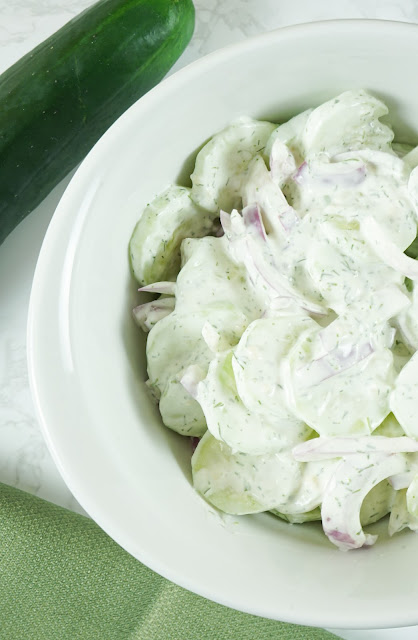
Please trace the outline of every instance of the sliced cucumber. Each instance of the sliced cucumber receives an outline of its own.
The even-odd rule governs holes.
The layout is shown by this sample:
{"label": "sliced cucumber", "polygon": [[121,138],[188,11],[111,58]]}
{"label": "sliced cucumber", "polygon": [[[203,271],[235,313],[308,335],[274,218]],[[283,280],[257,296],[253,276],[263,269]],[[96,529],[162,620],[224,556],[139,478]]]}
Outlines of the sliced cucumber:
{"label": "sliced cucumber", "polygon": [[183,387],[180,381],[189,365],[197,365],[205,377],[211,360],[214,356],[206,342],[208,328],[219,337],[219,344],[228,348],[237,344],[252,318],[262,313],[246,290],[242,269],[230,260],[226,253],[223,238],[208,237],[199,239],[185,239],[182,248],[183,267],[176,282],[176,306],[174,312],[159,321],[150,332],[147,344],[148,373],[151,385],[155,386],[161,395],[160,408],[164,424],[184,435],[202,435],[207,426],[200,406]]}
{"label": "sliced cucumber", "polygon": [[249,411],[259,414],[265,414],[281,422],[281,428],[285,428],[285,422],[296,432],[302,427],[303,423],[294,416],[288,408],[285,393],[283,387],[283,374],[280,367],[282,360],[287,354],[299,335],[308,328],[317,327],[316,323],[309,317],[305,315],[296,316],[292,315],[274,318],[259,318],[248,326],[234,352],[232,363],[238,391],[243,403]]}
{"label": "sliced cucumber", "polygon": [[201,435],[205,424],[202,412],[197,402],[182,389],[180,381],[189,365],[196,365],[202,370],[202,376],[206,375],[213,354],[208,347],[202,334],[202,330],[205,323],[220,327],[223,335],[228,342],[236,342],[247,326],[246,318],[233,308],[219,306],[215,308],[208,307],[199,311],[189,312],[182,314],[175,311],[158,322],[150,331],[147,342],[147,356],[149,384],[156,388],[161,395],[160,408],[164,424],[174,430],[186,435]]}
{"label": "sliced cucumber", "polygon": [[394,136],[392,129],[379,121],[380,117],[387,114],[388,110],[385,104],[364,90],[354,90],[346,92],[314,109],[307,121],[302,137],[302,143],[304,150],[304,155],[326,152],[331,156],[346,151],[362,149],[371,149],[392,152],[391,143]]}
{"label": "sliced cucumber", "polygon": [[201,237],[207,235],[212,229],[215,216],[192,202],[190,189],[180,186],[172,185],[148,204],[141,216],[135,228],[130,241],[129,250],[132,271],[135,277],[141,285],[164,280],[174,280],[180,268],[180,246],[183,239],[187,237]]}
{"label": "sliced cucumber", "polygon": [[414,438],[418,438],[418,391],[417,386],[418,364],[418,352],[415,353],[403,368],[396,380],[395,385],[390,398],[390,407],[394,415],[400,424],[407,436]]}
{"label": "sliced cucumber", "polygon": [[238,515],[261,512],[287,503],[288,499],[297,487],[300,479],[302,465],[294,460],[290,452],[286,453],[261,456],[250,455],[239,452],[233,452],[231,448],[207,432],[198,445],[192,457],[193,482],[196,489],[214,506],[228,513]]}
{"label": "sliced cucumber", "polygon": [[392,144],[392,148],[398,157],[403,158],[409,154],[414,149],[413,145],[409,144],[410,143],[393,142]]}
{"label": "sliced cucumber", "polygon": [[299,430],[291,430],[283,431],[280,424],[274,416],[268,417],[261,414],[253,414],[246,408],[238,394],[232,363],[233,350],[217,354],[210,364],[206,378],[197,385],[197,400],[201,406],[205,415],[208,429],[217,439],[222,440],[235,451],[258,455],[275,452],[279,452],[300,441]]}
{"label": "sliced cucumber", "polygon": [[389,437],[401,437],[405,435],[405,433],[401,426],[395,417],[393,413],[389,413],[389,414],[378,427],[374,430],[373,435],[377,436],[378,435]]}
{"label": "sliced cucumber", "polygon": [[241,189],[246,170],[252,158],[259,153],[263,154],[268,138],[277,125],[267,122],[254,120],[250,118],[243,117],[214,136],[201,150],[197,156],[194,171],[191,176],[192,184],[192,199],[202,207],[213,212],[218,212],[222,209],[229,212],[234,208],[241,207]]}
{"label": "sliced cucumber", "polygon": [[[240,311],[250,321],[262,315],[264,308],[247,284],[246,271],[243,265],[238,265],[231,259],[225,238],[207,237],[199,239],[186,239],[182,245],[183,266],[177,279],[176,288],[176,309],[181,312],[188,312],[201,310],[208,306]],[[234,343],[238,342],[241,332]]]}
{"label": "sliced cucumber", "polygon": [[404,160],[411,169],[415,168],[418,164],[418,146],[416,146],[406,153],[403,157]]}
{"label": "sliced cucumber", "polygon": [[150,331],[147,342],[147,350],[148,371],[151,382],[159,387],[162,393],[168,381],[183,373],[185,368],[191,364],[196,364],[204,371],[208,366],[213,354],[207,346],[202,334],[203,326],[208,323],[215,327],[220,327],[224,337],[230,342],[236,340],[236,331],[239,324],[241,333],[246,329],[245,317],[230,307],[208,307],[204,309],[183,314],[175,311],[158,322]]}
{"label": "sliced cucumber", "polygon": [[[201,335],[201,330],[204,320],[196,317],[192,314],[183,317],[174,312],[158,322],[150,331],[147,342],[147,357],[149,384],[156,388],[160,398],[160,412],[165,425],[182,434],[186,431],[191,435],[200,435],[204,430],[204,416],[198,403],[190,396],[189,404],[185,402],[186,390],[182,391],[180,387],[180,380],[187,367],[192,363],[199,364],[205,373],[212,356]],[[193,433],[194,427],[198,432]]]}
{"label": "sliced cucumber", "polygon": [[[363,502],[360,513],[360,521],[362,526],[366,526],[375,523],[390,512],[395,498],[395,491],[388,481],[384,480],[378,484],[368,493]],[[319,506],[314,509],[307,512],[294,514],[286,514],[274,509],[270,510],[273,514],[291,523],[297,524],[312,521],[321,520],[321,508]]]}
{"label": "sliced cucumber", "polygon": [[321,511],[320,507],[316,507],[316,508],[310,511],[304,513],[296,514],[285,514],[273,508],[270,512],[279,517],[287,522],[294,524],[300,524],[305,522],[316,521],[321,520]]}
{"label": "sliced cucumber", "polygon": [[173,379],[168,382],[160,398],[159,408],[164,424],[181,435],[201,437],[207,429],[204,415],[200,405],[196,402],[179,381]]}
{"label": "sliced cucumber", "polygon": [[309,109],[295,116],[285,123],[282,124],[273,131],[267,142],[265,150],[265,154],[269,157],[274,143],[277,139],[287,146],[293,154],[298,165],[303,162],[302,134],[306,125],[308,119],[313,110],[314,109]]}
{"label": "sliced cucumber", "polygon": [[[292,399],[292,407],[296,414],[322,436],[355,435],[368,435],[379,426],[389,413],[389,398],[396,376],[392,351],[376,344],[379,332],[370,333],[376,349],[369,353],[365,339],[359,343],[350,343],[350,335],[359,335],[354,315],[343,319],[341,315],[334,323],[346,340],[347,350],[351,349],[353,364],[347,368],[342,365],[341,354],[336,348],[332,348],[326,356],[318,357],[322,347],[322,332],[304,332],[290,351],[287,359],[289,394]],[[362,348],[366,350],[364,356],[356,359]],[[383,326],[380,335],[384,335]]]}
{"label": "sliced cucumber", "polygon": [[206,320],[199,314],[192,314],[182,315],[174,311],[156,324],[149,333],[146,350],[148,366],[148,373],[151,383],[158,387],[162,393],[170,380],[175,379],[189,364],[194,363],[204,367],[208,365],[212,355],[201,336],[201,328]]}
{"label": "sliced cucumber", "polygon": [[418,517],[411,514],[408,509],[407,498],[407,489],[401,489],[396,491],[390,513],[388,532],[390,536],[401,531],[407,527],[413,531],[418,531]]}
{"label": "sliced cucumber", "polygon": [[392,486],[388,480],[383,480],[372,488],[363,501],[360,512],[360,521],[363,527],[364,526],[375,523],[389,513],[394,502],[395,492]]}

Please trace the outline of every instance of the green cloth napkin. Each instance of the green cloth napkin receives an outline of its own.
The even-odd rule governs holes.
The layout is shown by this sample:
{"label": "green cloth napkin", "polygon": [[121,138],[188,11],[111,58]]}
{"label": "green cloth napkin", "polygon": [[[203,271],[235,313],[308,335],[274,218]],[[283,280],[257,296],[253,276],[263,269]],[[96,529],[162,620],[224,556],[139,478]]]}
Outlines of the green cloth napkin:
{"label": "green cloth napkin", "polygon": [[7,640],[235,640],[332,640],[335,636],[323,630],[277,622],[238,612],[214,603],[181,588],[154,573],[122,549],[91,520],[19,490],[0,484],[0,640]]}

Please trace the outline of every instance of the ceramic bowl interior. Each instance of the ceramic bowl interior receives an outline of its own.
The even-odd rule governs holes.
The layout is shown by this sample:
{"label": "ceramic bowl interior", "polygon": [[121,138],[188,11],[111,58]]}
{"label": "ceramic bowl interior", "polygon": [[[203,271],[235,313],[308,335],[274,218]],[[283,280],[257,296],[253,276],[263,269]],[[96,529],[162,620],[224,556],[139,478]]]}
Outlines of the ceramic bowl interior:
{"label": "ceramic bowl interior", "polygon": [[42,428],[54,459],[73,494],[97,523],[134,556],[169,579],[208,598],[243,611],[296,623],[333,627],[386,627],[418,623],[418,536],[407,531],[390,540],[386,535],[387,521],[371,528],[380,535],[375,547],[343,554],[328,542],[318,524],[290,525],[268,514],[238,518],[219,514],[196,494],[191,484],[189,442],[164,427],[146,392],[145,340],[131,319],[131,310],[137,299],[136,287],[130,275],[127,249],[130,235],[144,205],[172,181],[187,185],[196,151],[205,140],[241,114],[278,122],[351,88],[366,88],[387,102],[398,141],[418,141],[418,89],[415,80],[418,55],[418,26],[380,21],[338,21],[296,26],[267,34],[212,54],[167,79],[127,111],[104,136],[81,165],[60,202],[43,245],[33,285],[28,332],[29,366],[32,390]]}

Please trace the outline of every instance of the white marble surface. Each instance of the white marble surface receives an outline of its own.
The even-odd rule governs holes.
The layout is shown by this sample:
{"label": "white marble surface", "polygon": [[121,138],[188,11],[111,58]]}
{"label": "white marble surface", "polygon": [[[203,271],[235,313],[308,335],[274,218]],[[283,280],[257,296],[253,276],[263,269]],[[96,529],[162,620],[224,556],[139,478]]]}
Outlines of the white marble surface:
{"label": "white marble surface", "polygon": [[[44,443],[35,415],[28,384],[26,357],[26,326],[30,289],[37,258],[46,229],[55,207],[67,183],[68,177],[48,197],[7,239],[0,248],[0,481],[13,485],[76,511],[83,512],[65,485]],[[217,48],[270,29],[297,23],[336,18],[376,18],[418,22],[418,2],[413,0],[337,0],[200,0],[195,0],[196,14],[196,30],[192,41],[187,50],[176,64],[173,71]],[[0,0],[0,73],[76,14],[92,4],[91,0]],[[418,638],[418,627],[405,629],[356,631],[335,631],[345,640],[412,640]]]}

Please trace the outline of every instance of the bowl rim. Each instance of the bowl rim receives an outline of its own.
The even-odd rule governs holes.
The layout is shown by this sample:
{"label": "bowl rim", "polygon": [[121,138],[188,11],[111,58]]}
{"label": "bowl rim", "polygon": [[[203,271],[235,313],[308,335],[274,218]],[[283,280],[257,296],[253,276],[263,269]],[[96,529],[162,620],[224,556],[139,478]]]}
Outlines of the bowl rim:
{"label": "bowl rim", "polygon": [[[303,35],[307,31],[325,35],[328,30],[344,27],[349,29],[366,31],[370,29],[391,32],[418,32],[418,24],[401,21],[357,18],[353,19],[334,19],[294,24],[256,35],[239,42],[222,47],[192,62],[164,79],[123,113],[102,136],[80,164],[67,187],[55,211],[44,238],[35,271],[30,297],[27,327],[27,356],[29,383],[37,419],[49,451],[64,481],[78,502],[99,526],[122,547],[154,571],[171,581],[199,595],[238,610],[237,602],[215,598],[213,593],[185,578],[170,567],[161,564],[158,558],[149,555],[145,550],[141,556],[131,551],[130,537],[125,535],[98,505],[94,492],[86,493],[77,478],[77,470],[69,467],[65,458],[57,449],[53,425],[49,424],[44,412],[45,391],[40,381],[36,342],[44,292],[44,275],[49,269],[50,250],[57,232],[69,214],[69,207],[73,193],[77,192],[79,184],[83,184],[85,174],[91,174],[97,160],[112,144],[129,122],[133,111],[148,108],[174,85],[180,81],[184,82],[188,79],[230,56],[262,46],[277,39]],[[336,618],[331,611],[326,621],[327,628],[381,628],[410,626],[418,623],[418,614],[400,617],[392,612],[387,616],[383,611],[381,623],[375,619],[369,621],[365,615],[357,623],[349,619]],[[279,619],[300,625],[325,626],[321,612],[305,614],[302,610]],[[239,607],[241,611],[266,617],[266,613]]]}

